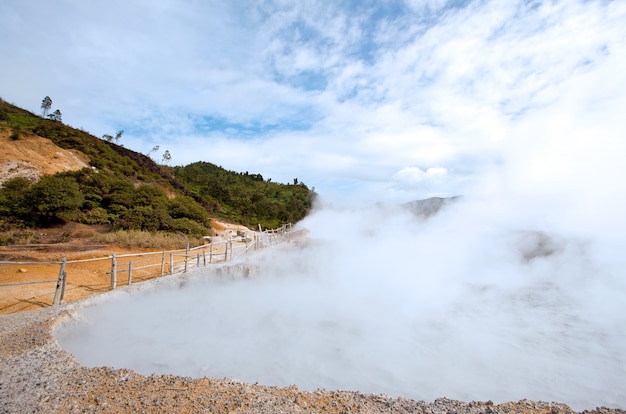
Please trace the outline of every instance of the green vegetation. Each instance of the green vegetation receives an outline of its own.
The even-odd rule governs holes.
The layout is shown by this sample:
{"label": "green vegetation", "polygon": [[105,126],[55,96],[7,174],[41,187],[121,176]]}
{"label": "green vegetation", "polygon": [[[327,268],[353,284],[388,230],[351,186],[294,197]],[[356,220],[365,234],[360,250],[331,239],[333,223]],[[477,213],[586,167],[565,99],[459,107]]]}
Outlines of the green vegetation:
{"label": "green vegetation", "polygon": [[82,152],[90,158],[92,166],[100,170],[108,171],[116,175],[144,182],[155,182],[167,187],[175,187],[178,183],[170,183],[172,177],[152,160],[145,156],[115,144],[98,138],[88,133],[51,120],[42,118],[32,113],[2,101],[0,105],[0,126],[8,127],[21,134],[24,140],[26,134],[34,134],[49,139],[58,146],[65,149],[74,149]]}
{"label": "green vegetation", "polygon": [[0,246],[13,245],[35,244],[39,242],[39,238],[38,234],[34,231],[25,229],[11,229],[13,230],[0,231]]}
{"label": "green vegetation", "polygon": [[[0,225],[4,230],[46,227],[70,221],[88,224],[108,224],[115,231],[164,232],[181,234],[187,237],[200,237],[210,233],[210,217],[218,217],[254,228],[258,227],[273,228],[290,222],[294,223],[303,218],[309,210],[315,193],[295,179],[293,184],[281,184],[264,180],[260,174],[239,173],[228,171],[205,161],[179,167],[170,167],[157,164],[149,157],[118,145],[111,140],[98,138],[84,131],[75,129],[53,120],[44,118],[0,100],[0,127],[12,128],[11,139],[27,141],[32,134],[47,138],[60,147],[80,151],[89,157],[91,168],[47,176],[34,183],[24,178],[14,178],[4,183],[0,189]],[[41,107],[46,112],[52,103],[45,99]],[[123,131],[118,131],[117,138],[121,137]]]}
{"label": "green vegetation", "polygon": [[311,191],[302,183],[291,185],[274,183],[269,180],[265,181],[261,174],[238,173],[226,170],[209,162],[197,162],[187,166],[170,168],[174,176],[182,181],[189,188],[196,197],[200,198],[211,207],[211,212],[217,216],[230,220],[239,222],[250,227],[260,224],[267,228],[274,228],[289,222],[295,223],[303,218],[309,210],[315,193]]}
{"label": "green vegetation", "polygon": [[69,176],[54,175],[45,177],[37,182],[25,188],[21,194],[23,197],[18,203],[17,208],[37,216],[36,221],[45,224],[51,223],[54,219],[58,219],[79,209],[83,203],[84,199],[77,182]]}

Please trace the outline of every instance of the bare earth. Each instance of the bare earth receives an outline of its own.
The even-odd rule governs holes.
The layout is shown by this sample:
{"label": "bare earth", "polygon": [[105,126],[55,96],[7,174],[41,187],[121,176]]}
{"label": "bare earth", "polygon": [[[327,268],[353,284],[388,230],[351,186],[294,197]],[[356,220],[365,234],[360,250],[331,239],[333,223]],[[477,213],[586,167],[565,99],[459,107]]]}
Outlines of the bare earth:
{"label": "bare earth", "polygon": [[[128,412],[159,413],[233,412],[238,413],[365,413],[384,412],[407,413],[573,413],[566,404],[526,401],[498,404],[490,402],[462,402],[442,398],[431,402],[417,401],[380,395],[369,395],[354,391],[319,390],[312,392],[301,391],[295,386],[284,388],[248,384],[232,379],[203,378],[195,379],[170,375],[142,375],[129,370],[103,367],[90,369],[81,365],[68,353],[60,348],[52,334],[54,326],[73,313],[80,304],[78,300],[110,290],[110,278],[106,273],[109,264],[105,261],[76,264],[74,268],[68,268],[68,286],[64,304],[50,307],[55,285],[48,283],[7,288],[0,287],[0,321],[0,413],[44,412],[49,413],[80,413],[91,412],[124,413]],[[109,256],[113,251],[119,254],[129,252],[119,246],[91,246],[76,242],[0,248],[0,261],[58,261],[64,254],[70,260]],[[20,280],[55,279],[58,265],[16,266],[0,265],[0,283],[13,283]],[[605,413],[626,413],[624,410],[599,408],[588,412]],[[217,230],[222,232],[235,231],[235,227],[217,223]],[[76,226],[71,231],[77,234],[86,230]],[[45,234],[53,239],[59,235]]]}
{"label": "bare earth", "polygon": [[[131,275],[133,284],[159,276],[159,269],[153,266],[161,262],[161,255],[154,249],[132,249],[117,245],[99,245],[88,242],[95,233],[107,230],[106,226],[91,226],[75,223],[69,223],[59,227],[40,230],[40,244],[0,246],[0,262],[11,262],[16,264],[0,264],[0,285],[28,282],[49,282],[28,285],[0,286],[0,315],[42,308],[52,304],[62,258],[65,257],[68,262],[65,268],[67,279],[64,302],[72,302],[111,290],[111,259],[104,260],[114,253],[118,255],[143,253],[145,257],[133,258],[136,268]],[[211,219],[214,235],[224,238],[237,235],[237,231],[251,232],[244,226]],[[117,259],[120,272],[117,282],[117,288],[127,285],[124,272],[130,259]],[[71,241],[63,243],[54,242],[66,236]],[[71,262],[91,259],[103,259],[76,263]],[[23,264],[27,262],[36,262],[42,264]],[[219,254],[221,247],[216,247],[215,251]],[[144,270],[136,269],[143,266]]]}
{"label": "bare earth", "polygon": [[13,131],[8,128],[0,128],[0,164],[0,184],[12,178],[21,177],[32,179],[36,179],[46,175],[53,174],[58,172],[78,170],[88,166],[88,157],[79,151],[63,149],[53,144],[51,140],[37,136],[33,134],[21,133],[22,137],[18,140],[9,139]]}
{"label": "bare earth", "polygon": [[[72,223],[60,229],[46,229],[45,238],[58,239],[57,233],[79,234],[71,243],[47,243],[28,245],[0,246],[0,261],[11,261],[17,264],[0,265],[0,284],[12,284],[24,282],[47,281],[52,282],[27,285],[9,286],[0,286],[0,314],[8,314],[47,307],[52,304],[60,267],[59,263],[64,256],[69,261],[109,257],[114,252],[118,254],[131,253],[129,249],[122,246],[85,244],[83,240],[95,232],[87,226]],[[71,302],[86,298],[93,295],[109,291],[111,286],[110,275],[106,274],[111,270],[111,260],[100,260],[84,263],[71,263],[66,266],[67,280],[64,301]],[[141,274],[136,273],[135,281],[142,281]],[[42,264],[19,264],[25,262],[42,262]],[[132,253],[140,253],[136,248]],[[124,280],[120,280],[120,286],[124,284]]]}

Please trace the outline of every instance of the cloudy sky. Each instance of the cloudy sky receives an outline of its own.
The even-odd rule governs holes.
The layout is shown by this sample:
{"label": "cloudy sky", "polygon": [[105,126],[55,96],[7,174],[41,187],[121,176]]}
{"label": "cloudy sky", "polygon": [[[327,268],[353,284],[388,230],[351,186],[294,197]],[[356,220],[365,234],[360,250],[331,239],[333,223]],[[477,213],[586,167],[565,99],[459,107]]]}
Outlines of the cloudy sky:
{"label": "cloudy sky", "polygon": [[551,191],[562,187],[589,188],[621,186],[618,177],[623,168],[626,95],[626,1],[522,0],[248,1],[100,0],[5,0],[0,3],[0,97],[39,114],[42,97],[49,95],[67,123],[99,136],[125,130],[121,144],[145,154],[158,144],[160,150],[151,156],[161,163],[163,150],[170,150],[172,166],[206,160],[234,171],[250,171],[281,182],[302,181],[333,202],[399,202],[428,197],[485,192]]}

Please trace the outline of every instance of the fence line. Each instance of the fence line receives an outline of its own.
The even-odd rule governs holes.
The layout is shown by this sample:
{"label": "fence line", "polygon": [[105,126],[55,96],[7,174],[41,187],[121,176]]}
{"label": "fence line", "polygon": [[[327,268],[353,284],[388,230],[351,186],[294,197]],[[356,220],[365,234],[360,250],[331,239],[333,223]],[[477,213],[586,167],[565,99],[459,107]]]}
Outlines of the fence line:
{"label": "fence line", "polygon": [[8,283],[0,284],[0,287],[7,286],[12,286],[29,285],[34,284],[49,283],[56,282],[56,280],[45,280],[43,281],[21,282],[13,283]]}
{"label": "fence line", "polygon": [[[236,237],[229,237],[223,240],[218,236],[209,243],[194,247],[187,245],[185,249],[168,250],[117,255],[116,253],[105,257],[87,259],[67,260],[65,254],[60,261],[36,262],[24,262],[0,261],[0,266],[7,265],[56,265],[60,266],[58,277],[53,280],[25,281],[21,282],[0,284],[0,287],[6,287],[57,282],[52,305],[59,304],[63,301],[67,279],[66,269],[68,265],[83,263],[103,261],[111,261],[111,269],[104,273],[110,275],[110,290],[117,289],[117,275],[127,273],[127,285],[132,284],[134,272],[143,274],[145,277],[141,280],[167,275],[186,273],[192,265],[196,268],[213,264],[226,262],[242,256],[252,250],[263,249],[291,238],[286,236],[292,230],[292,225],[288,224],[279,228],[256,232],[253,239],[242,232],[238,232]],[[156,276],[145,275],[145,270],[154,267],[161,268]],[[160,255],[160,259],[154,260],[150,257]]]}
{"label": "fence line", "polygon": [[20,262],[6,261],[2,261],[4,262],[0,262],[0,266],[2,264],[22,265],[28,265],[32,264],[43,265],[52,265],[59,264],[63,263],[61,261],[49,262]]}

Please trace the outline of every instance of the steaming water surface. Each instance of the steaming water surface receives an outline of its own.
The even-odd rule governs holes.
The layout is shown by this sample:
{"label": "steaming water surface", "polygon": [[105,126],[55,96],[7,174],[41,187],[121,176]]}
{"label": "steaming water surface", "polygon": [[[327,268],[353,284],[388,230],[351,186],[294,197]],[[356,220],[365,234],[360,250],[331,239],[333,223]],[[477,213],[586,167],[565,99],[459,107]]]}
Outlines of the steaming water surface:
{"label": "steaming water surface", "polygon": [[626,289],[622,277],[623,261],[613,238],[578,237],[510,226],[495,220],[458,220],[463,210],[449,209],[425,222],[402,210],[380,215],[375,209],[362,211],[321,211],[301,223],[311,231],[307,244],[293,245],[248,258],[255,270],[251,279],[224,280],[205,268],[182,278],[166,278],[132,293],[121,291],[80,310],[80,319],[65,324],[56,333],[58,341],[87,366],[127,367],[143,373],[170,373],[195,377],[232,377],[254,383],[284,386],[295,384],[302,389],[347,389],[429,400],[444,396],[457,399],[505,401],[525,398],[566,402],[577,410],[601,405],[626,408],[626,316],[625,307]]}

